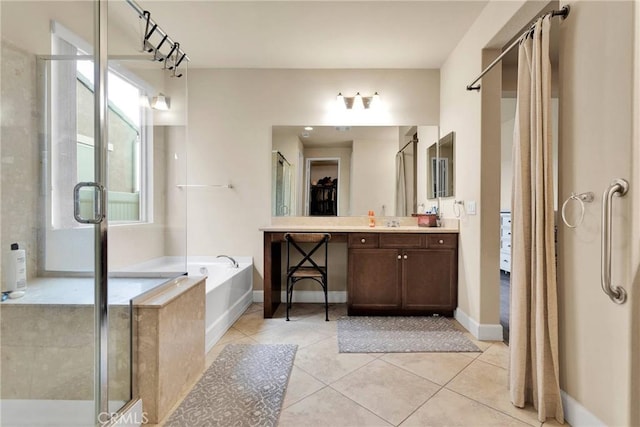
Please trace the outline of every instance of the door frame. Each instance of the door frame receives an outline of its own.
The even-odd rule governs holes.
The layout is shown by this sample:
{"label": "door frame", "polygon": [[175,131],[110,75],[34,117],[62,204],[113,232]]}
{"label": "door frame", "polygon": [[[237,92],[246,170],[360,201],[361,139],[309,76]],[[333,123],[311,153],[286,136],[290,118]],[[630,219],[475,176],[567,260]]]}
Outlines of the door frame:
{"label": "door frame", "polygon": [[336,195],[337,199],[336,208],[338,216],[340,212],[340,186],[341,180],[340,175],[341,163],[341,159],[338,157],[310,157],[305,159],[305,185],[304,189],[305,197],[304,216],[309,216],[309,200],[310,194],[309,190],[310,184],[310,173],[311,163],[314,161],[337,161],[337,172],[338,185],[336,188]]}

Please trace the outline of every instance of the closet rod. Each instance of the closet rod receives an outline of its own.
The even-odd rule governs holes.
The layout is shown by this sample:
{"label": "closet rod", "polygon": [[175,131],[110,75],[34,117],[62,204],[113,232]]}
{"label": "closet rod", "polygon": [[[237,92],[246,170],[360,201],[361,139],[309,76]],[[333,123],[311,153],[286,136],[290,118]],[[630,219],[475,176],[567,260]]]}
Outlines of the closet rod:
{"label": "closet rod", "polygon": [[[143,18],[145,10],[140,7],[134,0],[125,0],[136,12],[140,18]],[[170,46],[174,46],[176,44],[166,32],[158,25],[155,29],[163,38],[166,36],[166,41],[170,42]],[[190,62],[190,58],[186,54],[180,47],[177,51],[181,52],[185,55],[184,59]],[[157,23],[151,18],[149,18],[150,24],[157,25]]]}
{"label": "closet rod", "polygon": [[[524,32],[508,47],[490,64],[486,67],[476,79],[465,87],[469,91],[473,90],[480,91],[481,85],[474,86],[475,82],[476,83],[496,65],[501,61],[504,56],[510,52],[513,48],[517,46],[524,36],[530,33],[533,28],[533,24],[529,29]],[[570,7],[567,5],[560,10],[554,10],[548,13],[541,16],[542,17],[549,15],[552,17],[559,16],[563,19],[566,19],[570,11]]]}

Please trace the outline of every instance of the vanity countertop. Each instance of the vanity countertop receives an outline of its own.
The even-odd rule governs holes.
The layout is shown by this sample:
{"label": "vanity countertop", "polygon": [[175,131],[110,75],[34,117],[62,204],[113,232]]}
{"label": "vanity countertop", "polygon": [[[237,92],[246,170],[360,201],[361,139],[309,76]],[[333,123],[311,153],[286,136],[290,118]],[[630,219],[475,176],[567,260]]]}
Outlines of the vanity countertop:
{"label": "vanity countertop", "polygon": [[349,233],[353,232],[368,233],[459,233],[459,228],[448,226],[442,227],[403,226],[397,227],[378,226],[374,227],[353,225],[334,225],[330,224],[326,225],[295,225],[272,225],[261,227],[259,231],[268,232],[336,232]]}

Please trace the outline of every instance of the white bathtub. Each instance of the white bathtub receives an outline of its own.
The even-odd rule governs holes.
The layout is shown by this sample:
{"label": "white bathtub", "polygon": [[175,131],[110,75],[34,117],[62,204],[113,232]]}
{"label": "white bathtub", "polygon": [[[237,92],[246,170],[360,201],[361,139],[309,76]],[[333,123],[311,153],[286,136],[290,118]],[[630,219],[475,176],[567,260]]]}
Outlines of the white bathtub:
{"label": "white bathtub", "polygon": [[189,276],[207,276],[206,285],[206,314],[205,337],[205,352],[208,352],[248,307],[253,301],[253,286],[252,257],[240,256],[232,256],[240,265],[235,269],[229,259],[212,256],[192,256],[187,258],[186,263],[184,257],[162,257],[137,265],[132,269],[126,269],[130,271],[181,272],[186,271]]}

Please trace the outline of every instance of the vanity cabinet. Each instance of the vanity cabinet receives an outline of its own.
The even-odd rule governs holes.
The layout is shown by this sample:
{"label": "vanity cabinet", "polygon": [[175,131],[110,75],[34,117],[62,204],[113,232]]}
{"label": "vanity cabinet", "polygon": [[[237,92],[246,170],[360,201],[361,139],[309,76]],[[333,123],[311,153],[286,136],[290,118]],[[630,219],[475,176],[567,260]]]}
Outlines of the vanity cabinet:
{"label": "vanity cabinet", "polygon": [[419,315],[436,313],[451,316],[457,305],[457,234],[397,233],[354,233],[349,236],[348,285],[348,315],[375,315],[379,314],[400,315]]}

